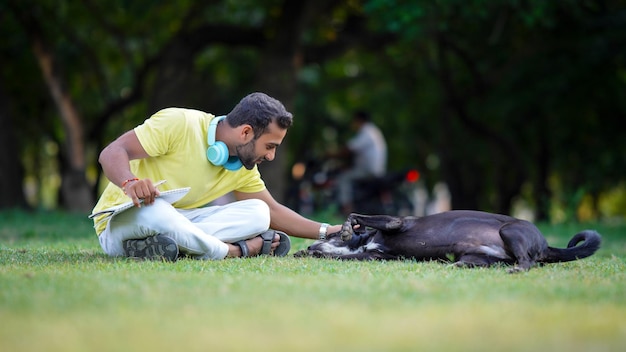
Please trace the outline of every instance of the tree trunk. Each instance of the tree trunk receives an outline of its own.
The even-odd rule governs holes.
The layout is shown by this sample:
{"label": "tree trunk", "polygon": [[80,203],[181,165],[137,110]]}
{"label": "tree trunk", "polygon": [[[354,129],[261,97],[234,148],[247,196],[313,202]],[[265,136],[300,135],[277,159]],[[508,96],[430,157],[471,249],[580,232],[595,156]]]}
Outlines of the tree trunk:
{"label": "tree trunk", "polygon": [[539,144],[539,150],[537,155],[535,158],[537,165],[537,171],[534,178],[533,193],[533,197],[536,202],[536,221],[546,221],[550,219],[550,200],[552,196],[552,193],[548,184],[551,155],[545,130],[549,130],[547,126],[540,126],[542,127],[537,129],[538,133],[537,143]]}
{"label": "tree trunk", "polygon": [[[81,119],[69,93],[64,89],[61,78],[55,70],[55,64],[54,55],[48,50],[40,36],[34,35],[30,37],[33,50],[47,86],[62,119],[65,135],[65,145],[61,147],[65,163],[61,163],[61,198],[63,207],[70,211],[87,212],[93,207],[94,203],[90,187],[85,176],[86,164],[84,152],[85,149]],[[33,34],[37,31],[28,31]]]}
{"label": "tree trunk", "polygon": [[[287,57],[275,55],[269,53],[264,58],[259,72],[262,72],[259,82],[260,90],[279,100],[284,104],[288,111],[292,111],[296,88],[295,79],[295,69],[293,61],[293,57]],[[288,176],[287,172],[288,169],[286,153],[282,152],[289,148],[289,132],[287,136],[276,153],[275,159],[270,163],[262,163],[259,168],[268,189],[276,200],[282,203],[284,201],[288,186],[287,184]],[[297,123],[297,116],[294,116],[294,123]]]}
{"label": "tree trunk", "polygon": [[64,88],[62,77],[56,69],[54,55],[47,45],[45,38],[45,33],[38,18],[34,17],[30,10],[18,5],[17,1],[9,3],[10,7],[26,33],[48,89],[62,119],[64,131],[65,145],[60,146],[63,154],[62,159],[68,160],[60,170],[62,179],[61,190],[61,198],[66,209],[71,211],[88,212],[94,204],[94,199],[85,176],[86,164],[84,152],[84,144],[83,129],[81,119],[68,91]]}
{"label": "tree trunk", "polygon": [[[257,84],[261,90],[281,101],[289,111],[292,111],[296,95],[297,81],[296,76],[302,64],[302,55],[301,39],[303,30],[318,16],[323,13],[332,5],[332,1],[311,0],[307,1],[299,0],[287,0],[283,2],[282,12],[274,24],[275,36],[263,50],[261,63],[258,71]],[[289,149],[289,132],[279,150],[274,161],[265,165],[261,164],[260,170],[267,187],[275,199],[282,203],[285,199],[288,187],[289,164],[288,166],[286,154],[279,151]],[[294,115],[294,123],[298,123],[298,117]]]}
{"label": "tree trunk", "polygon": [[27,205],[22,187],[15,187],[15,185],[22,185],[24,174],[21,162],[19,156],[19,150],[15,136],[14,129],[11,117],[8,112],[7,100],[1,86],[0,88],[0,147],[4,152],[0,153],[0,209],[19,208],[27,208]]}

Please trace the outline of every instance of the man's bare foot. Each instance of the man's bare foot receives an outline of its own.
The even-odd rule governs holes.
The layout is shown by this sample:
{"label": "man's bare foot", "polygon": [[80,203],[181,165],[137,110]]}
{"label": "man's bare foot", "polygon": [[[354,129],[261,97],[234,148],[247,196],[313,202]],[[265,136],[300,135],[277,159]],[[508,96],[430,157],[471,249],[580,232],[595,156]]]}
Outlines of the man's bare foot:
{"label": "man's bare foot", "polygon": [[[262,249],[263,245],[263,239],[259,236],[253,238],[245,241],[248,249],[248,256],[255,256],[259,254]],[[242,252],[241,247],[235,244],[226,243],[229,247],[227,257],[242,257]],[[273,252],[280,244],[280,236],[277,234],[275,234],[271,246]]]}

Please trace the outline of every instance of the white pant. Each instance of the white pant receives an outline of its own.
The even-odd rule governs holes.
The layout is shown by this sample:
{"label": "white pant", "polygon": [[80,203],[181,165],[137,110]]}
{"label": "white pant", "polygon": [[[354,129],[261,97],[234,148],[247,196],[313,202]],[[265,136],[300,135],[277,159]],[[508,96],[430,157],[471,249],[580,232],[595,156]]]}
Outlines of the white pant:
{"label": "white pant", "polygon": [[153,205],[144,205],[140,208],[134,207],[115,216],[108,223],[105,229],[99,236],[100,244],[106,254],[113,256],[124,256],[123,241],[130,239],[140,239],[159,234],[165,235],[173,239],[178,245],[180,252],[197,259],[224,259],[228,252],[228,244],[252,238],[265,231],[269,228],[270,220],[269,208],[265,202],[255,199],[234,202],[221,206],[213,206],[188,210],[174,208],[171,204],[162,199],[156,198]]}

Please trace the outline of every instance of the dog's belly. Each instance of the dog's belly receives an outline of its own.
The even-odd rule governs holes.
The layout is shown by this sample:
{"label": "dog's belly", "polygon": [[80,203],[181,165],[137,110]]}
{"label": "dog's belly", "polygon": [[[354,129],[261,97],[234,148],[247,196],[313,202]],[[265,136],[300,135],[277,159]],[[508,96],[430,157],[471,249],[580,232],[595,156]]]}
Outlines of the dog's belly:
{"label": "dog's belly", "polygon": [[[500,235],[499,231],[505,220],[509,220],[508,216],[500,218],[492,216],[476,217],[474,212],[458,212],[456,217],[432,216],[418,219],[413,225],[406,229],[406,233],[400,237],[396,234],[394,239],[390,237],[383,242],[398,254],[419,258],[445,259],[451,254],[457,256],[465,254],[473,254],[484,255],[504,259],[511,259],[505,249],[505,245]],[[467,216],[459,216],[467,213]]]}
{"label": "dog's belly", "polygon": [[418,240],[414,239],[409,243],[404,243],[396,241],[384,241],[381,247],[387,247],[390,252],[400,256],[421,259],[438,259],[447,260],[452,254],[455,258],[465,254],[472,254],[483,255],[503,259],[511,259],[504,248],[504,244],[500,238],[493,238],[493,241],[486,241],[484,239],[475,239],[470,236],[457,242],[453,242],[443,241],[437,238],[423,239]]}

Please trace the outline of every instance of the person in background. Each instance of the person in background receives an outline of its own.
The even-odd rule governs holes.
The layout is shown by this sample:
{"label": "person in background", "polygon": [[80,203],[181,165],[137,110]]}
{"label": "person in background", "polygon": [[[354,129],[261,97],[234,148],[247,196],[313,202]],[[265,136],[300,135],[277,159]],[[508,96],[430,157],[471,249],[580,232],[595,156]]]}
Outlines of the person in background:
{"label": "person in background", "polygon": [[[287,254],[290,248],[289,235],[311,239],[325,238],[327,233],[339,231],[342,226],[316,222],[306,218],[277,202],[266,188],[257,167],[262,161],[272,161],[292,122],[292,116],[279,101],[263,93],[252,93],[241,100],[227,116],[216,116],[199,110],[180,108],[168,108],[158,111],[138,126],[122,135],[103,149],[98,159],[109,182],[95,207],[92,215],[131,200],[135,206],[114,216],[103,214],[94,217],[94,225],[102,249],[107,255],[174,261],[181,255],[197,259],[215,260],[230,257],[244,257],[262,254],[282,256]],[[179,189],[191,187],[186,195],[172,203],[160,196],[162,191]],[[211,201],[231,192],[236,201],[223,205],[207,206]]]}
{"label": "person in background", "polygon": [[337,179],[338,191],[338,199],[340,203],[342,213],[346,215],[352,212],[353,206],[354,182],[360,179],[365,179],[375,177],[382,177],[386,173],[387,161],[387,146],[386,141],[382,132],[375,124],[371,122],[370,115],[364,111],[356,111],[353,115],[351,124],[352,129],[357,132],[345,145],[341,154],[351,156],[352,162],[351,167],[339,174]]}

